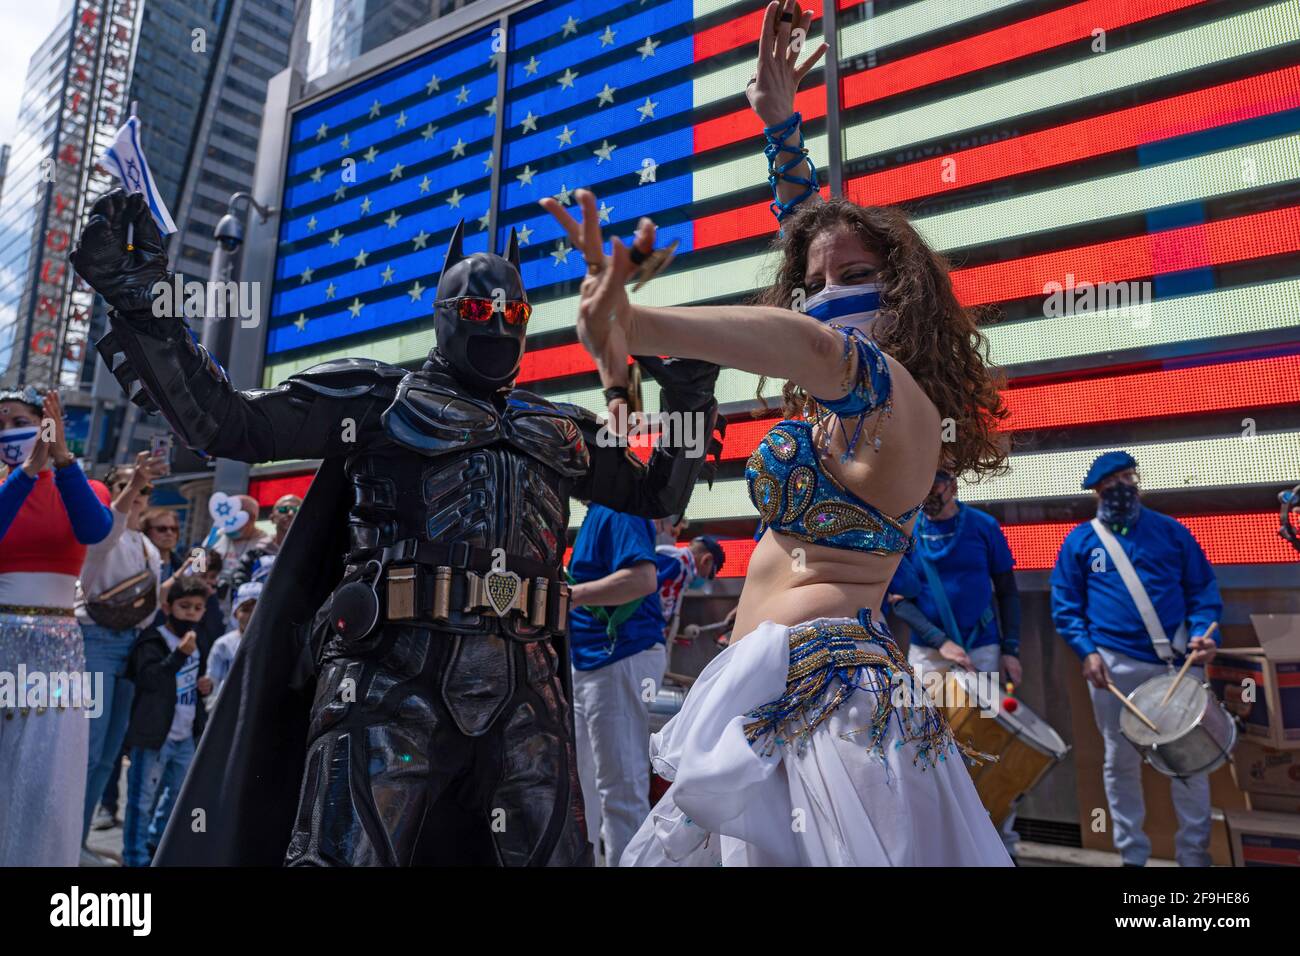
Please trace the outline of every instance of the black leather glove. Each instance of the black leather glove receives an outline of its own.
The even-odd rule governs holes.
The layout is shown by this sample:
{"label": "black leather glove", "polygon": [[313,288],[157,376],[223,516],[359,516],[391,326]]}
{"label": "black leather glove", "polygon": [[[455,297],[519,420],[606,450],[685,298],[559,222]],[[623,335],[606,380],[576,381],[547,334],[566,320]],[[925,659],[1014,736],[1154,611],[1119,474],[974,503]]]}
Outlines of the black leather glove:
{"label": "black leather glove", "polygon": [[[163,239],[142,194],[115,189],[102,197],[95,203],[71,257],[75,271],[115,309],[124,313],[152,310],[155,283],[171,281]],[[134,223],[133,251],[127,251],[127,223]]]}

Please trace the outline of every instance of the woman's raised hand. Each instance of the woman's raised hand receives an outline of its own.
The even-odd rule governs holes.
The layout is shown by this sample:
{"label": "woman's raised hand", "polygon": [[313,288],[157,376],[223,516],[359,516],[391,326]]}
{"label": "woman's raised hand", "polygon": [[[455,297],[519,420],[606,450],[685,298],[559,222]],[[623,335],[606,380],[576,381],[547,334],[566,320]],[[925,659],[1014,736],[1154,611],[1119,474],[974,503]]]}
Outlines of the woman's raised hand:
{"label": "woman's raised hand", "polygon": [[47,395],[43,404],[43,417],[52,420],[53,424],[54,439],[50,451],[50,456],[57,467],[65,467],[76,459],[67,447],[64,417],[60,396],[56,390],[51,390]]}
{"label": "woman's raised hand", "polygon": [[796,0],[774,0],[767,6],[760,37],[756,71],[746,88],[746,94],[752,108],[767,127],[776,126],[786,121],[793,113],[796,93],[801,82],[822,57],[828,48],[824,41],[800,67],[798,61],[813,18],[812,10],[802,12]]}
{"label": "woman's raised hand", "polygon": [[[629,249],[615,236],[611,241],[611,256],[604,253],[596,196],[588,190],[580,189],[575,194],[582,209],[582,222],[577,222],[558,201],[552,198],[543,199],[540,204],[563,226],[573,246],[583,257],[587,265],[587,274],[581,285],[577,327],[580,341],[602,368],[617,376],[624,376],[628,353],[628,327],[631,311],[624,284],[635,269]],[[645,254],[653,249],[655,228],[651,220],[642,218],[633,244]]]}

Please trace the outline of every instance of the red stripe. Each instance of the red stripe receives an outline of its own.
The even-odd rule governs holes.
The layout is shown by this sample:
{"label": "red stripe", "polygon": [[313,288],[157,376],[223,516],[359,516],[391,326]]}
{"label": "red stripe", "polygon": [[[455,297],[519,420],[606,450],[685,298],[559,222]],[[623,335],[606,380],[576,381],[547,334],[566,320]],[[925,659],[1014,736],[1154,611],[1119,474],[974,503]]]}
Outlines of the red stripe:
{"label": "red stripe", "polygon": [[[694,34],[694,61],[698,63],[711,57],[745,45],[757,45],[765,15],[766,3],[755,10]],[[811,9],[814,13],[814,23],[821,19],[822,13],[821,0],[808,0],[800,5],[803,10]]]}
{"label": "red stripe", "polygon": [[289,494],[305,497],[315,473],[307,473],[250,479],[248,494],[258,500],[260,507],[271,507],[281,496]]}
{"label": "red stripe", "polygon": [[969,306],[1046,295],[1045,286],[1073,274],[1075,284],[1123,281],[1277,255],[1300,250],[1300,205],[1152,233],[1124,239],[1067,249],[952,272],[953,288],[962,303]]}
{"label": "red stripe", "polygon": [[[1075,285],[1144,279],[1166,273],[1249,260],[1300,250],[1300,205],[1158,232],[954,271],[950,274],[954,290],[964,306],[1047,295],[1045,286],[1073,274]],[[526,352],[520,383],[596,370],[593,361],[578,344]],[[1253,364],[1237,363],[1234,373],[1258,403],[1286,404],[1294,401],[1294,379],[1268,385],[1254,380]],[[1162,403],[1182,401],[1181,414],[1239,405],[1208,405],[1206,396],[1168,394],[1159,386]],[[1048,409],[1053,424],[1068,424],[1091,420],[1083,410]],[[1135,386],[1150,389],[1153,375],[1169,375],[1171,383],[1179,378],[1166,371],[1132,379]],[[1207,385],[1209,373],[1187,370],[1179,374]],[[1236,399],[1222,389],[1207,389],[1207,393]],[[1158,417],[1153,413],[1125,415],[1129,418]],[[1036,392],[1020,398],[1032,402]],[[1043,427],[1027,424],[1009,428]],[[1051,386],[1066,390],[1069,385]]]}
{"label": "red stripe", "polygon": [[1007,433],[1029,429],[1058,428],[1097,423],[1153,419],[1245,408],[1261,408],[1300,403],[1300,354],[1280,357],[1138,373],[1006,389],[1003,394],[1011,415],[998,429]]}
{"label": "red stripe", "polygon": [[[1264,408],[1300,404],[1300,355],[1284,356],[1170,369],[1162,369],[1007,388],[1003,393],[1010,414],[998,430],[1008,433],[1034,429],[1063,428],[1094,423],[1149,420],[1249,408]],[[722,452],[723,461],[747,458],[780,415],[774,411],[757,419],[743,415],[729,421]],[[587,354],[578,344],[533,352],[536,368],[553,368],[555,376],[595,370]],[[648,440],[637,445],[637,451],[649,452]]]}
{"label": "red stripe", "polygon": [[595,365],[589,354],[578,342],[573,344],[526,351],[521,362],[520,371],[515,382],[520,385],[555,378],[595,371]]}
{"label": "red stripe", "polygon": [[[1277,512],[1254,514],[1192,516],[1179,518],[1199,542],[1212,564],[1298,563],[1300,558],[1277,534]],[[1002,525],[1016,562],[1017,570],[1047,570],[1053,567],[1065,538],[1077,522]],[[745,577],[755,544],[752,540],[732,538],[720,541],[728,559],[719,577]]]}
{"label": "red stripe", "polygon": [[848,76],[843,81],[843,108],[848,109],[958,76],[989,68],[1072,42],[1091,37],[1096,29],[1111,30],[1177,10],[1201,4],[1206,0],[1140,0],[1119,4],[1112,0],[1089,0],[1078,4],[1012,24]]}
{"label": "red stripe", "polygon": [[1286,866],[1300,866],[1300,851],[1294,848],[1277,848],[1243,844],[1242,849],[1243,862],[1248,865],[1255,864]]}
{"label": "red stripe", "polygon": [[[1103,155],[1300,106],[1300,67],[1292,67],[990,144],[853,178],[845,182],[845,196],[863,205],[891,205]],[[772,233],[776,225],[764,201],[695,219],[694,250]],[[762,133],[756,120],[730,139],[715,141],[727,116],[711,122],[722,124],[710,133],[711,148]],[[945,176],[944,161],[950,161],[957,177]],[[698,130],[708,124],[697,126],[697,152],[703,148]]]}
{"label": "red stripe", "polygon": [[[763,124],[751,110],[745,109],[697,123],[693,127],[694,152],[698,154],[737,142],[750,137],[762,137]],[[823,84],[796,93],[795,106],[805,123],[823,117],[826,111],[825,85]]]}
{"label": "red stripe", "polygon": [[[1300,557],[1277,533],[1277,512],[1178,517],[1201,545],[1212,565],[1300,563]],[[1072,522],[1002,525],[1019,570],[1047,570],[1053,566],[1065,537],[1077,524]],[[281,495],[290,493],[305,496],[314,473],[291,476],[252,479],[249,492],[264,505],[270,505]],[[720,577],[745,577],[755,544],[752,540],[732,538],[720,541],[728,559]],[[708,494],[702,488],[696,494]]]}
{"label": "red stripe", "polygon": [[[1295,66],[1164,99],[1010,139],[861,176],[845,182],[845,194],[852,201],[865,204],[890,205],[1111,153],[1300,106],[1300,66]],[[948,160],[957,176],[943,176]]]}

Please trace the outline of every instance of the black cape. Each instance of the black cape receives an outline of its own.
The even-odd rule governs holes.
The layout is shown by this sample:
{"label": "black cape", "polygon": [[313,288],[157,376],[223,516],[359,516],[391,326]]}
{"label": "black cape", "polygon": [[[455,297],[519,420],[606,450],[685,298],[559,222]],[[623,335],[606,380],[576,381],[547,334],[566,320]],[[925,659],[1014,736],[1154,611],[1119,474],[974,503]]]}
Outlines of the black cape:
{"label": "black cape", "polygon": [[308,728],[314,685],[308,648],[311,620],[342,577],[347,546],[349,487],[341,459],[326,459],[319,468],[275,563],[206,727],[154,860],[154,866],[282,866],[294,823],[306,754]]}

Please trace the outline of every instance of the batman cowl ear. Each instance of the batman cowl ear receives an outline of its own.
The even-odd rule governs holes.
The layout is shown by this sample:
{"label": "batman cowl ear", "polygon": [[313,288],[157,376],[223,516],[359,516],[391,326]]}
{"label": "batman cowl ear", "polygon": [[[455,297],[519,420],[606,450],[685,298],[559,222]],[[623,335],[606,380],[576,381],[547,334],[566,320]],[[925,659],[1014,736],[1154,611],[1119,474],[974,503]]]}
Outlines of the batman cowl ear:
{"label": "batman cowl ear", "polygon": [[464,222],[463,217],[457,224],[450,239],[442,271],[439,278],[439,286],[448,269],[464,258],[463,249]]}
{"label": "batman cowl ear", "polygon": [[519,248],[518,238],[516,230],[512,225],[511,229],[505,257],[517,270],[521,272]]}

